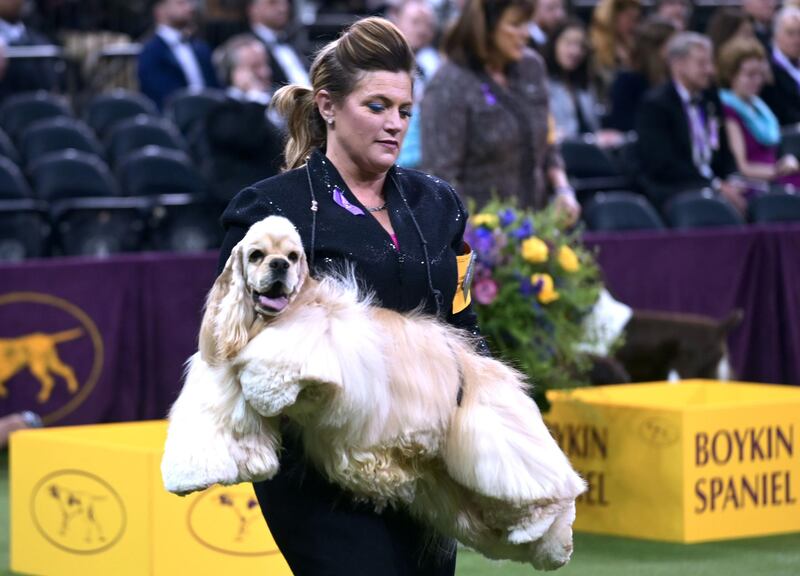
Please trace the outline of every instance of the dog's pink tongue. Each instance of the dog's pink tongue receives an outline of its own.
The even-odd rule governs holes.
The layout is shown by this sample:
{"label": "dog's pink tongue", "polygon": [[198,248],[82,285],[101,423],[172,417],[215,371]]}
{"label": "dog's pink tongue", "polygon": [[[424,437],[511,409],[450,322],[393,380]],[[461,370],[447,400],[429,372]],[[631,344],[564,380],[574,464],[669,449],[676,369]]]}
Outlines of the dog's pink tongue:
{"label": "dog's pink tongue", "polygon": [[280,311],[287,306],[288,302],[288,298],[285,296],[280,296],[276,298],[270,298],[261,294],[258,299],[260,304],[271,309]]}

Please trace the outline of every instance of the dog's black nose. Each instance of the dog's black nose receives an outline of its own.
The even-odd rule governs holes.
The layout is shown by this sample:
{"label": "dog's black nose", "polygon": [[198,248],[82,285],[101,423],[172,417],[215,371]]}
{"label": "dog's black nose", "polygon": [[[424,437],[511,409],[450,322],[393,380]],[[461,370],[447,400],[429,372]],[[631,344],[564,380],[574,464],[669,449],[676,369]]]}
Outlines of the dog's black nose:
{"label": "dog's black nose", "polygon": [[286,271],[289,268],[290,264],[288,260],[280,258],[277,258],[270,261],[269,265],[270,269],[280,272]]}

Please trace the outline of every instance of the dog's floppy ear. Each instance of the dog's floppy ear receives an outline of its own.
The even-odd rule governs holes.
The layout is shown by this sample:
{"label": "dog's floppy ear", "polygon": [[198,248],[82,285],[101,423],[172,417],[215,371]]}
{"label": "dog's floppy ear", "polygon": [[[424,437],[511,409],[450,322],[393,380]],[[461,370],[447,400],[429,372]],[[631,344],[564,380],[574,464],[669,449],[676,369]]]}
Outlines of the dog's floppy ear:
{"label": "dog's floppy ear", "polygon": [[243,242],[239,242],[232,250],[223,271],[216,280],[207,298],[205,311],[201,325],[199,340],[199,347],[202,358],[210,365],[216,365],[232,357],[248,343],[248,329],[253,320],[254,313],[249,301],[242,260]]}

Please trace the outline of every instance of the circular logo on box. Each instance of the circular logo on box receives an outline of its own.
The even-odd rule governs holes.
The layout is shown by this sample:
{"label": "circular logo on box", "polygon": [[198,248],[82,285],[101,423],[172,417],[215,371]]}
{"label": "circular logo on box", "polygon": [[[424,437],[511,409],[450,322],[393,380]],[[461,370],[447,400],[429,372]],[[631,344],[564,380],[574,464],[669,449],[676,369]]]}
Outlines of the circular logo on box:
{"label": "circular logo on box", "polygon": [[227,487],[217,486],[210,488],[199,495],[188,509],[188,525],[190,533],[200,544],[217,552],[239,556],[262,556],[280,553],[265,524],[256,498],[249,483]]}
{"label": "circular logo on box", "polygon": [[0,398],[8,398],[15,410],[30,410],[41,415],[45,424],[53,424],[72,412],[86,400],[96,384],[101,372],[103,363],[103,344],[99,331],[89,315],[69,301],[47,294],[31,292],[19,292],[0,295],[0,391]]}
{"label": "circular logo on box", "polygon": [[661,447],[670,445],[674,443],[679,439],[680,433],[678,428],[668,419],[657,416],[650,416],[642,420],[639,424],[638,429],[638,433],[641,439],[645,442],[652,445]]}
{"label": "circular logo on box", "polygon": [[96,554],[111,548],[124,534],[126,523],[126,512],[121,498],[111,485],[96,475],[80,470],[61,470],[49,474],[40,480],[32,491],[31,514],[34,524],[43,537],[56,547],[75,554]]}

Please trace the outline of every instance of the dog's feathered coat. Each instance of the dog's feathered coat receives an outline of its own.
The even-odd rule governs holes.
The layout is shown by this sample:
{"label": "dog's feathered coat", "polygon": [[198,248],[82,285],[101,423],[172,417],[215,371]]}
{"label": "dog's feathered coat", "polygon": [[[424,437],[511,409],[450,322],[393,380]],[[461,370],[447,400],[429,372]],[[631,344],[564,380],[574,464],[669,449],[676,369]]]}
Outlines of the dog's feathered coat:
{"label": "dog's feathered coat", "polygon": [[[166,489],[184,494],[216,483],[227,484],[270,478],[277,472],[280,441],[277,417],[283,414],[300,426],[307,457],[333,481],[379,507],[404,504],[417,517],[490,557],[529,562],[538,568],[555,568],[564,564],[571,554],[575,498],[586,488],[546,429],[537,408],[527,394],[524,377],[498,360],[478,355],[463,332],[427,316],[397,313],[374,306],[359,291],[352,274],[315,280],[309,276],[299,235],[288,220],[273,216],[254,224],[234,250],[210,293],[200,333],[200,351],[190,359],[185,386],[172,409],[162,469]],[[463,385],[461,406],[455,402]]]}

